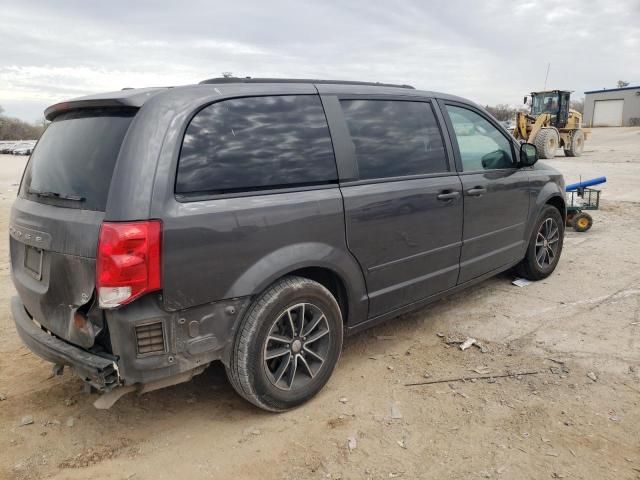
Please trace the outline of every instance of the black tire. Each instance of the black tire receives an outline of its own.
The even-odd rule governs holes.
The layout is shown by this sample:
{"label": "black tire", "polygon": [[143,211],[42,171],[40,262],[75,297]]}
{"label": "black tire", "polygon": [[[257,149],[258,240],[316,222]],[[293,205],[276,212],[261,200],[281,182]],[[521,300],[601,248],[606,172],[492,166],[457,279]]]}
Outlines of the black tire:
{"label": "black tire", "polygon": [[[559,260],[562,251],[565,226],[561,215],[557,208],[550,205],[546,205],[537,218],[530,240],[525,257],[517,267],[518,273],[524,278],[535,281],[543,279],[549,276],[555,269]],[[557,246],[552,260],[546,265],[544,261],[540,262],[539,257],[540,248],[547,248],[546,245],[538,246],[539,235],[545,223],[550,221],[556,229],[557,227]]]}
{"label": "black tire", "polygon": [[535,137],[534,142],[538,152],[540,159],[551,159],[555,157],[556,150],[559,146],[558,134],[554,128],[542,128]]}
{"label": "black tire", "polygon": [[567,214],[565,223],[565,227],[573,227],[573,221],[574,217],[578,214],[574,211],[568,211]]}
{"label": "black tire", "polygon": [[573,130],[570,139],[570,143],[569,148],[564,150],[565,156],[570,157],[576,157],[581,156],[584,148],[584,135],[583,131],[578,129],[579,130]]}
{"label": "black tire", "polygon": [[576,232],[585,232],[591,228],[593,224],[593,218],[589,214],[584,212],[580,212],[572,218],[572,226]]}
{"label": "black tire", "polygon": [[[321,284],[306,278],[290,276],[276,282],[257,298],[243,319],[237,331],[226,374],[236,392],[251,403],[268,411],[281,412],[297,407],[310,399],[322,389],[330,377],[340,356],[343,338],[343,324],[341,310],[334,296]],[[326,320],[318,320],[328,332],[320,331],[321,337],[315,340],[314,349],[322,341],[323,352],[319,352],[324,358],[323,363],[311,356],[306,343],[302,341],[304,333],[315,323],[314,314],[316,319],[324,316]],[[284,355],[267,360],[268,352],[277,350],[287,350],[286,358],[293,362],[293,368],[286,365]],[[275,380],[277,372],[270,372],[274,362],[279,362],[286,376]],[[291,333],[285,333],[275,329],[288,322],[291,326]],[[310,319],[310,324],[305,325],[296,333],[300,319]],[[287,344],[275,339],[289,337],[293,339]],[[283,385],[290,377],[292,382],[287,391]],[[292,311],[301,305],[308,305],[305,309]],[[313,362],[320,363],[315,371]],[[312,342],[311,328],[308,343]],[[299,365],[300,373],[294,368]]]}

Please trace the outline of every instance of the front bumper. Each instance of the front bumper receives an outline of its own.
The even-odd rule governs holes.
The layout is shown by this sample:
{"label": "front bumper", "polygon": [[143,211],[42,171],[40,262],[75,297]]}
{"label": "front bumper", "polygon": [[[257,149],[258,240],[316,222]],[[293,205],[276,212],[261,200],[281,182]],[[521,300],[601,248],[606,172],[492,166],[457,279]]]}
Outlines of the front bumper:
{"label": "front bumper", "polygon": [[26,311],[19,297],[12,297],[11,302],[11,312],[19,335],[24,343],[35,353],[42,358],[55,364],[70,366],[78,376],[91,386],[102,392],[107,392],[120,384],[117,367],[113,360],[94,354],[70,344],[48,333],[36,325]]}

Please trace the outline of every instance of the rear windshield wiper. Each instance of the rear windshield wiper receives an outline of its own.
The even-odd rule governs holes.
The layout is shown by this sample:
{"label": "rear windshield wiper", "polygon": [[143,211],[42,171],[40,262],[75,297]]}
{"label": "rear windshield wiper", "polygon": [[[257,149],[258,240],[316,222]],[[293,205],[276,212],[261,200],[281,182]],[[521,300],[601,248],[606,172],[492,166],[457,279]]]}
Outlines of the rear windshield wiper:
{"label": "rear windshield wiper", "polygon": [[56,198],[66,200],[76,201],[80,202],[85,201],[85,197],[80,196],[49,191],[41,191],[29,188],[27,190],[29,194],[33,194],[40,197],[49,198]]}

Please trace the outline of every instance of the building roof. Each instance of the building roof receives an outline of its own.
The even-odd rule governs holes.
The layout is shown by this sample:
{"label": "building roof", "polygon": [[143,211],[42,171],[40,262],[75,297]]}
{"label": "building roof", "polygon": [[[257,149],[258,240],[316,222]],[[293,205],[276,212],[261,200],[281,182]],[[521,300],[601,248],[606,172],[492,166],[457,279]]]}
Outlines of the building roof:
{"label": "building roof", "polygon": [[631,90],[640,89],[640,86],[626,86],[628,87],[614,88],[610,89],[606,89],[587,91],[583,92],[586,94],[590,94],[608,92],[616,91]]}

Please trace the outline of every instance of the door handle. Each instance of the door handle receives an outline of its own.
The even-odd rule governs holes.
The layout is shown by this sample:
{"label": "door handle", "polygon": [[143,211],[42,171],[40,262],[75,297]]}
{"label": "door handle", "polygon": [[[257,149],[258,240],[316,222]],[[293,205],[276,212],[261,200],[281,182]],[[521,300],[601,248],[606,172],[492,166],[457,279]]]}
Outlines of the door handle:
{"label": "door handle", "polygon": [[459,197],[460,196],[460,192],[456,191],[443,191],[443,192],[437,195],[437,199],[440,200],[445,201],[454,199]]}
{"label": "door handle", "polygon": [[485,193],[487,192],[486,188],[477,186],[475,187],[470,189],[465,192],[469,196],[480,196]]}

